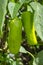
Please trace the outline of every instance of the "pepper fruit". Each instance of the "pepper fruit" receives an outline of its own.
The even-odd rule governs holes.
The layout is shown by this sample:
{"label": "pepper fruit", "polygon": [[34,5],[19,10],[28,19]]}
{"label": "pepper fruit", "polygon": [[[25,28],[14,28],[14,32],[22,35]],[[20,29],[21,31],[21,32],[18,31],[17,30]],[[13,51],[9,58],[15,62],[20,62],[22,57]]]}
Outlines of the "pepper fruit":
{"label": "pepper fruit", "polygon": [[19,52],[19,49],[21,45],[22,37],[22,24],[21,20],[17,19],[19,18],[14,18],[16,19],[10,21],[9,25],[10,31],[9,32],[8,43],[9,49],[11,53],[16,54]]}
{"label": "pepper fruit", "polygon": [[22,21],[24,28],[24,30],[26,34],[27,43],[31,45],[36,45],[37,43],[37,39],[36,38],[34,25],[33,18],[33,12],[32,14],[29,10],[28,12],[23,12],[22,17]]}

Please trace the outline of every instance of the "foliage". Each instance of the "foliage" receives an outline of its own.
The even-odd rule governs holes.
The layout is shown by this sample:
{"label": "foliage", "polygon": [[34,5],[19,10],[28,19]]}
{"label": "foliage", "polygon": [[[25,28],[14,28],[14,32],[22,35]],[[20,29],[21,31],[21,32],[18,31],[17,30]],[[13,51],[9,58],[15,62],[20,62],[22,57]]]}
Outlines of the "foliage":
{"label": "foliage", "polygon": [[[38,65],[43,65],[43,51],[41,48],[40,50],[40,45],[42,48],[43,44],[43,0],[0,0],[0,65]],[[26,58],[24,58],[22,54],[27,54],[25,55],[29,57],[27,59],[31,59],[29,60],[28,60],[28,64],[24,63],[26,64],[24,64],[23,60],[27,61],[26,60]],[[37,51],[38,49],[38,53]]]}

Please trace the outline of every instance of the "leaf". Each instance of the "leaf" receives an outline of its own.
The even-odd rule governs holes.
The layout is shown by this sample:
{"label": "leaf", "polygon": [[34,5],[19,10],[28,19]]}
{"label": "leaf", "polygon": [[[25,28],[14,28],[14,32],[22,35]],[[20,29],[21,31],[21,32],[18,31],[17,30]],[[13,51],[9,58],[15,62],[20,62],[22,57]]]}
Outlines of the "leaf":
{"label": "leaf", "polygon": [[21,61],[21,58],[16,58],[16,61],[15,58],[14,54],[8,54],[6,59],[7,65],[23,65]]}
{"label": "leaf", "polygon": [[11,65],[18,65],[15,63],[17,62],[12,59],[10,57],[8,61],[7,59],[7,63],[9,63]]}
{"label": "leaf", "polygon": [[7,1],[9,0],[0,0],[0,38],[2,34],[2,28],[5,18],[6,11]]}
{"label": "leaf", "polygon": [[27,53],[27,52],[24,47],[21,46],[19,52],[23,53]]}
{"label": "leaf", "polygon": [[16,62],[17,61],[13,61],[11,65],[17,65]]}
{"label": "leaf", "polygon": [[37,34],[41,39],[43,42],[43,7],[40,3],[36,2],[33,2],[30,4],[35,11],[34,16],[34,23]]}
{"label": "leaf", "polygon": [[43,50],[41,51],[40,51],[35,59],[34,58],[33,65],[43,65]]}
{"label": "leaf", "polygon": [[8,5],[8,9],[10,14],[12,18],[15,18],[16,17],[18,12],[21,7],[21,4],[19,3],[14,3],[10,2]]}
{"label": "leaf", "polygon": [[32,0],[19,0],[19,1],[21,4],[28,3]]}
{"label": "leaf", "polygon": [[27,6],[27,11],[29,11],[33,13],[33,12],[32,8],[28,5]]}
{"label": "leaf", "polygon": [[24,3],[27,3],[31,1],[32,0],[20,0],[18,1],[20,2],[16,3],[9,2],[8,7],[9,12],[12,18],[16,17],[19,10]]}

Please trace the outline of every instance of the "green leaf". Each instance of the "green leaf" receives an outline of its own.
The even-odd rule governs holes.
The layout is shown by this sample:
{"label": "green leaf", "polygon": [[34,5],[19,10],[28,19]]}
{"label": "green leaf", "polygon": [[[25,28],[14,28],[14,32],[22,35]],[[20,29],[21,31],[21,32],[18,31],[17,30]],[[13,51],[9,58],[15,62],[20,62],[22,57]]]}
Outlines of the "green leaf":
{"label": "green leaf", "polygon": [[21,4],[28,3],[32,0],[19,0],[19,1]]}
{"label": "green leaf", "polygon": [[0,38],[2,34],[2,28],[5,18],[6,11],[7,1],[9,0],[0,0]]}
{"label": "green leaf", "polygon": [[35,59],[34,58],[33,65],[43,65],[43,50],[41,51],[40,51]]}
{"label": "green leaf", "polygon": [[6,60],[7,64],[5,65],[23,65],[21,61],[21,58],[16,58],[16,61],[15,58],[14,54],[8,54],[6,58]]}
{"label": "green leaf", "polygon": [[19,52],[23,53],[27,53],[27,52],[24,47],[21,46]]}
{"label": "green leaf", "polygon": [[11,65],[16,65],[16,61],[12,60],[14,59],[9,58],[9,59],[5,61]]}
{"label": "green leaf", "polygon": [[9,12],[12,18],[16,17],[19,10],[24,3],[28,3],[32,0],[20,0],[18,1],[20,2],[16,3],[9,2],[8,7]]}
{"label": "green leaf", "polygon": [[18,12],[21,7],[21,4],[19,3],[14,3],[10,2],[8,5],[8,9],[10,14],[12,18],[15,18],[16,17]]}
{"label": "green leaf", "polygon": [[13,61],[12,60],[11,65],[17,65],[16,62],[17,61]]}
{"label": "green leaf", "polygon": [[29,11],[33,13],[33,12],[32,8],[28,5],[27,6],[27,11]]}
{"label": "green leaf", "polygon": [[37,34],[41,39],[43,42],[43,7],[40,3],[36,2],[33,2],[29,5],[31,5],[35,12],[34,15],[34,23]]}

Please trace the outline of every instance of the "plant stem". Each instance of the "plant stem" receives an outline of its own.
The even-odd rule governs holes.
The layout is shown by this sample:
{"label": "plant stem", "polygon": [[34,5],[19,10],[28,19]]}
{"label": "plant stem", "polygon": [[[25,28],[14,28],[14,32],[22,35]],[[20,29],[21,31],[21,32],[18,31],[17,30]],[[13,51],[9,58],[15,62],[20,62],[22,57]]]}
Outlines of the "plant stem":
{"label": "plant stem", "polygon": [[31,53],[27,51],[28,54],[34,59],[35,59],[34,55]]}

